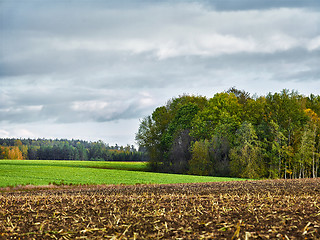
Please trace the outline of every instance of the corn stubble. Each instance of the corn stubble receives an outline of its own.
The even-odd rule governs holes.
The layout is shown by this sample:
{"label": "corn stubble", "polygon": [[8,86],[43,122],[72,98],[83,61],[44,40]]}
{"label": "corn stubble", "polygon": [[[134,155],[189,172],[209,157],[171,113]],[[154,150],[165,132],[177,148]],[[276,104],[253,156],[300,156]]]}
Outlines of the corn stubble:
{"label": "corn stubble", "polygon": [[155,185],[115,186],[67,186],[52,188],[27,188],[3,190],[0,194],[0,239],[132,239],[303,239],[320,239],[320,179],[304,179],[302,180],[275,180],[185,184]]}

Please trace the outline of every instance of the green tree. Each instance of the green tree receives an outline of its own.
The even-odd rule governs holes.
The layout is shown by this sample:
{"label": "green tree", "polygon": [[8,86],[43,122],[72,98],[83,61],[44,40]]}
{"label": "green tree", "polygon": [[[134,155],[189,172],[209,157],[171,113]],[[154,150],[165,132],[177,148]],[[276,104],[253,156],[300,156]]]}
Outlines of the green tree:
{"label": "green tree", "polygon": [[189,172],[190,174],[199,175],[209,175],[211,171],[212,167],[212,163],[211,163],[209,151],[210,145],[209,141],[205,140],[199,140],[201,141],[197,141],[193,144],[191,152],[192,156],[192,157],[189,163],[190,167]]}
{"label": "green tree", "polygon": [[197,113],[199,111],[199,107],[196,104],[192,103],[188,103],[183,105],[178,109],[177,110],[175,115],[168,125],[167,129],[163,135],[162,142],[164,146],[168,149],[170,149],[173,143],[174,138],[176,138],[180,131],[183,130],[190,130],[191,128],[191,123],[194,117]]}
{"label": "green tree", "polygon": [[191,158],[190,148],[191,146],[191,138],[189,134],[189,130],[181,130],[176,134],[169,152],[169,157],[168,161],[163,164],[165,164],[164,169],[166,172],[179,173],[187,173],[189,169],[189,165],[188,164]]}
{"label": "green tree", "polygon": [[264,97],[259,97],[255,99],[248,99],[245,106],[244,107],[244,120],[249,122],[253,124],[255,126],[262,124],[267,121],[266,104],[266,98]]}
{"label": "green tree", "polygon": [[263,163],[261,157],[259,144],[254,128],[251,123],[244,122],[239,129],[237,133],[237,146],[230,150],[230,157],[231,161],[230,164],[231,170],[231,174],[234,176],[246,178],[258,178],[263,176],[264,172],[264,168]]}
{"label": "green tree", "polygon": [[293,161],[296,155],[299,150],[299,139],[307,120],[307,117],[304,111],[305,105],[305,98],[294,91],[290,93],[286,88],[279,93],[272,94],[268,94],[266,98],[267,103],[266,106],[266,110],[268,121],[274,121],[279,127],[279,131],[284,135],[286,139],[286,143],[282,143],[282,163],[280,168],[283,172],[277,175],[287,178],[287,174],[290,173],[296,167]]}
{"label": "green tree", "polygon": [[319,116],[320,116],[320,97],[319,95],[317,96],[313,94],[310,94],[310,96],[306,98],[306,109],[310,109]]}
{"label": "green tree", "polygon": [[[185,95],[169,100],[166,105],[158,108],[148,117],[141,122],[136,138],[141,148],[147,152],[154,170],[173,172],[194,172],[192,162],[199,162],[194,153],[193,147],[201,152],[198,148],[200,143],[209,143],[208,152],[211,165],[210,174],[222,176],[229,175],[255,176],[275,178],[289,178],[298,177],[302,166],[306,166],[305,175],[317,176],[319,172],[320,144],[320,125],[315,125],[312,116],[319,116],[320,106],[320,97],[313,95],[307,98],[294,91],[283,90],[279,93],[269,94],[265,96],[251,96],[247,92],[232,88],[225,92],[216,94],[210,99]],[[303,148],[311,149],[312,154],[308,164],[306,164],[307,155]],[[245,133],[250,133],[251,141],[246,141]],[[307,147],[311,140],[315,143],[312,149]]]}
{"label": "green tree", "polygon": [[192,127],[191,136],[198,140],[201,139],[210,139],[213,137],[216,126],[221,123],[225,124],[229,124],[233,129],[237,129],[241,124],[242,108],[238,101],[237,97],[232,93],[218,93],[212,98],[208,102],[205,108],[196,115],[192,123]]}
{"label": "green tree", "polygon": [[[319,161],[320,153],[319,155],[320,149],[320,118],[317,113],[312,110],[308,108],[308,109],[305,110],[305,112],[308,117],[308,124],[305,126],[309,127],[310,131],[312,132],[312,136],[310,132],[310,140],[313,144],[312,149],[312,178],[317,177],[318,173],[317,175],[319,165]],[[319,108],[320,106],[320,101],[319,103]]]}
{"label": "green tree", "polygon": [[187,103],[180,106],[171,122],[170,123],[166,132],[163,139],[163,144],[168,152],[168,161],[166,161],[164,166],[165,170],[169,172],[180,173],[186,173],[188,170],[188,163],[191,157],[190,150],[191,143],[192,139],[189,134],[191,127],[191,123],[194,117],[199,110],[199,106],[194,103]]}
{"label": "green tree", "polygon": [[299,177],[303,177],[304,178],[305,176],[310,177],[313,175],[313,177],[315,176],[314,169],[311,168],[314,166],[314,162],[315,142],[315,136],[310,125],[306,125],[301,141],[300,149],[299,150],[300,164],[300,168]]}
{"label": "green tree", "polygon": [[163,148],[161,145],[162,132],[156,124],[156,122],[149,116],[143,119],[140,123],[140,125],[137,133],[135,138],[140,147],[144,148],[146,151],[148,155],[149,159],[149,167],[154,171],[160,171],[163,166],[163,157],[164,153]]}
{"label": "green tree", "polygon": [[[94,161],[99,160],[104,160],[106,157],[106,146],[104,142],[100,140],[99,141],[92,143],[92,146],[89,151],[89,159]],[[67,151],[68,151],[68,149],[67,147],[63,148]],[[71,152],[68,154],[72,154]]]}
{"label": "green tree", "polygon": [[212,175],[219,176],[230,176],[230,160],[229,155],[231,147],[234,145],[236,129],[234,129],[234,125],[232,124],[225,124],[221,123],[216,126],[215,130],[214,135],[211,141],[210,152],[211,160],[213,163],[213,170]]}
{"label": "green tree", "polygon": [[78,159],[83,161],[88,160],[88,152],[84,145],[80,142],[77,142],[76,144],[76,148],[78,151]]}
{"label": "green tree", "polygon": [[270,159],[269,166],[269,177],[274,178],[280,178],[281,176],[281,172],[284,153],[284,150],[287,146],[287,140],[285,136],[281,131],[278,124],[272,120],[269,124],[272,136],[271,143]]}
{"label": "green tree", "polygon": [[191,122],[196,113],[206,105],[206,98],[199,96],[190,96],[184,95],[177,98],[173,98],[164,106],[156,108],[152,115],[145,118],[141,121],[138,132],[136,135],[136,140],[140,146],[144,148],[148,153],[150,161],[149,162],[151,169],[156,171],[181,172],[181,169],[188,169],[187,163],[189,159],[190,151],[189,147],[191,143],[191,139],[189,133],[191,126]]}

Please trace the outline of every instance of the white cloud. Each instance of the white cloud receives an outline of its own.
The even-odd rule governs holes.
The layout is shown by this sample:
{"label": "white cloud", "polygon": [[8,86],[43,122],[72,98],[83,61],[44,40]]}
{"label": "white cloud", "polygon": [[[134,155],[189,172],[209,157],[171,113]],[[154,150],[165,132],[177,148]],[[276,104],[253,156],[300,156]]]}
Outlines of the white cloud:
{"label": "white cloud", "polygon": [[10,127],[7,129],[0,129],[0,138],[37,138],[37,135],[25,128],[17,127]]}
{"label": "white cloud", "polygon": [[310,40],[307,48],[309,48],[307,49],[311,51],[316,50],[320,50],[320,36],[318,36]]}
{"label": "white cloud", "polygon": [[92,112],[93,111],[100,111],[104,109],[109,105],[107,102],[100,101],[96,101],[90,100],[92,101],[79,101],[73,102],[72,106],[71,107],[73,110],[78,111]]}
{"label": "white cloud", "polygon": [[3,138],[7,138],[11,136],[9,131],[8,131],[1,129],[0,130],[0,137]]}
{"label": "white cloud", "polygon": [[142,92],[138,95],[140,95],[137,105],[141,108],[145,108],[152,107],[156,104],[156,100],[154,98],[151,93],[147,92]]}
{"label": "white cloud", "polygon": [[7,123],[0,131],[0,138],[35,138],[68,139],[81,139],[89,141],[96,141],[101,140],[112,145],[119,144],[119,145],[134,144],[135,142],[134,138],[139,125],[139,119],[123,119],[125,120],[120,120],[108,122],[89,122],[67,123],[54,123],[49,121],[45,122],[31,123],[26,124],[24,123],[17,124]]}

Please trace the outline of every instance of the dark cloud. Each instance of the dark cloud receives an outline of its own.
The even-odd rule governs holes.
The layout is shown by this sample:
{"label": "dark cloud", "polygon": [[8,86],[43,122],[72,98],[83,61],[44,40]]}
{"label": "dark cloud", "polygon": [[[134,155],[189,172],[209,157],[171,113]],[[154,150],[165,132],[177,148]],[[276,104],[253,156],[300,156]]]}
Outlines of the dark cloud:
{"label": "dark cloud", "polygon": [[213,1],[205,1],[208,5],[213,6],[215,9],[223,11],[232,11],[255,10],[259,10],[277,8],[309,8],[313,9],[314,8],[320,8],[320,2],[317,0],[306,0],[300,1],[302,0],[270,0],[264,1],[266,0],[227,0],[229,1],[221,0],[215,0]]}

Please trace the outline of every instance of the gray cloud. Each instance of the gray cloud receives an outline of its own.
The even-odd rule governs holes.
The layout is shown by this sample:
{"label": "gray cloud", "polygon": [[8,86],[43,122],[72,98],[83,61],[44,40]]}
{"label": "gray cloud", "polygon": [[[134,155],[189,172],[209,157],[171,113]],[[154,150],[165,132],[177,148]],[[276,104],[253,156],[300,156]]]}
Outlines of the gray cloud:
{"label": "gray cloud", "polygon": [[[0,2],[0,122],[9,127],[0,129],[0,137],[14,132],[14,124],[35,123],[60,124],[60,125],[81,123],[98,124],[136,120],[150,114],[154,108],[165,103],[169,98],[185,93],[206,95],[210,97],[216,92],[225,90],[232,86],[262,94],[287,88],[295,88],[305,94],[312,93],[319,94],[320,30],[319,1],[288,1],[284,0],[256,1],[144,1],[104,1],[100,0],[88,1],[13,1],[5,0]],[[22,130],[29,134],[28,130],[24,124]]]}
{"label": "gray cloud", "polygon": [[260,10],[274,8],[319,8],[320,6],[320,5],[319,1],[315,0],[307,0],[303,1],[297,0],[270,0],[266,1],[262,0],[241,0],[243,1],[231,0],[225,1],[221,0],[217,0],[215,1],[206,1],[207,4],[213,6],[218,10],[229,11],[234,11],[249,10],[256,9]]}

